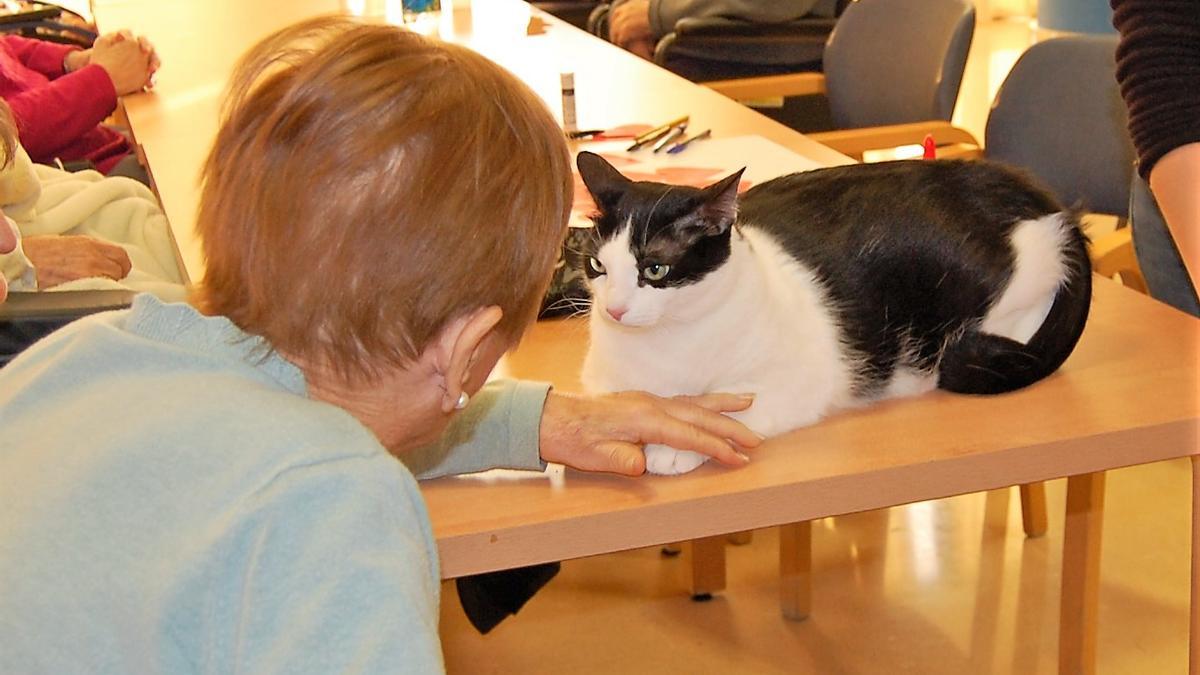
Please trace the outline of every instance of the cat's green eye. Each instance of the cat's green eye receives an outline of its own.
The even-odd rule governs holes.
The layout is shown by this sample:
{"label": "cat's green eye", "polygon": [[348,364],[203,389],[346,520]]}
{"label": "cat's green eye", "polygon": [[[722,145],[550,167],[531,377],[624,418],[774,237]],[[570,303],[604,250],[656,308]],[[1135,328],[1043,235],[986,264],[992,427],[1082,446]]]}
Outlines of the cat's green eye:
{"label": "cat's green eye", "polygon": [[605,274],[606,272],[604,265],[595,257],[589,257],[588,263],[590,267],[595,273],[600,274]]}
{"label": "cat's green eye", "polygon": [[656,281],[661,280],[667,276],[670,270],[670,266],[661,264],[653,264],[645,267],[642,272],[645,279],[649,281]]}

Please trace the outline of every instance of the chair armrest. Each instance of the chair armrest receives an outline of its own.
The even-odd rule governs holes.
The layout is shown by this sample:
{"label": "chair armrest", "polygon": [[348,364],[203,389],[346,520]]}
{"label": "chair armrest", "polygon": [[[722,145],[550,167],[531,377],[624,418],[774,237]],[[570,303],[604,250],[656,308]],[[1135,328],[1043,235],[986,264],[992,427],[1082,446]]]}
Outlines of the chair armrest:
{"label": "chair armrest", "polygon": [[135,293],[130,291],[117,290],[113,291],[81,291],[19,292],[11,293],[6,302],[0,304],[0,367],[5,366],[33,343],[76,319],[98,312],[126,308],[131,304]]}
{"label": "chair armrest", "polygon": [[953,146],[948,153],[942,153],[943,157],[952,156],[964,158],[979,158],[979,142],[967,131],[940,120],[806,134],[812,139],[851,157],[861,160],[864,151],[922,143],[926,135],[932,135],[938,146]]}
{"label": "chair armrest", "polygon": [[608,15],[611,9],[610,3],[601,3],[596,6],[589,15],[586,24],[586,30],[590,33],[606,40],[608,39]]}
{"label": "chair armrest", "polygon": [[801,72],[739,79],[711,81],[701,84],[730,98],[741,101],[767,98],[824,94],[826,90],[825,77],[820,73]]}

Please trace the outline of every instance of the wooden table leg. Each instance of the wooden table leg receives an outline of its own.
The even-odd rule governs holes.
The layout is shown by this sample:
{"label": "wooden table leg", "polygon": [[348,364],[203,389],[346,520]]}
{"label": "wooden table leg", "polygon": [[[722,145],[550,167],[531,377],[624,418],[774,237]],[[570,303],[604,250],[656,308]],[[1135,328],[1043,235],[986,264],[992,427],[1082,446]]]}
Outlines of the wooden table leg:
{"label": "wooden table leg", "polygon": [[1032,538],[1043,536],[1047,530],[1047,514],[1044,482],[1019,485],[1023,526],[1026,536]]}
{"label": "wooden table leg", "polygon": [[1095,672],[1098,598],[1105,476],[1103,472],[1068,477],[1066,519],[1064,531],[1059,649],[1059,674],[1064,675],[1091,675]]}
{"label": "wooden table leg", "polygon": [[726,585],[725,547],[726,535],[715,536],[689,541],[690,554],[688,587],[693,600],[710,600],[713,593],[724,590]]}
{"label": "wooden table leg", "polygon": [[780,544],[780,597],[782,614],[787,619],[797,621],[806,619],[811,612],[811,591],[812,587],[811,568],[812,553],[811,542],[811,520],[779,526]]}
{"label": "wooden table leg", "polygon": [[1189,675],[1200,675],[1200,456],[1192,456],[1193,491],[1192,498],[1192,541],[1190,619],[1189,642]]}

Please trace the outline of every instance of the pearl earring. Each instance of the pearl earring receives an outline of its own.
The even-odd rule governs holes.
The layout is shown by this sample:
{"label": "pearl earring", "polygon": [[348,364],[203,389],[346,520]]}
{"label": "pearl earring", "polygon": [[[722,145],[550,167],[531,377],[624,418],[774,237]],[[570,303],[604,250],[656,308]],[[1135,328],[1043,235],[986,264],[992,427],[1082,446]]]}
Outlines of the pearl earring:
{"label": "pearl earring", "polygon": [[464,409],[467,405],[470,399],[469,395],[465,392],[461,392],[459,397],[455,405],[455,410],[460,410]]}

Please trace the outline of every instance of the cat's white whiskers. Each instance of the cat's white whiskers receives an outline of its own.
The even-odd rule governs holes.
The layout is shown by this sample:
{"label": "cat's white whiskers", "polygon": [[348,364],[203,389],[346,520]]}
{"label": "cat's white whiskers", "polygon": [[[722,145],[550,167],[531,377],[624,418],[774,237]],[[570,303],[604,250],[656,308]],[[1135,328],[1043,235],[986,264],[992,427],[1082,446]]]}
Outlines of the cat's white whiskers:
{"label": "cat's white whiskers", "polygon": [[586,301],[581,299],[573,298],[560,298],[543,309],[543,311],[553,311],[561,309],[568,308],[575,310],[571,315],[574,316],[585,314],[590,310],[591,304],[590,300]]}

